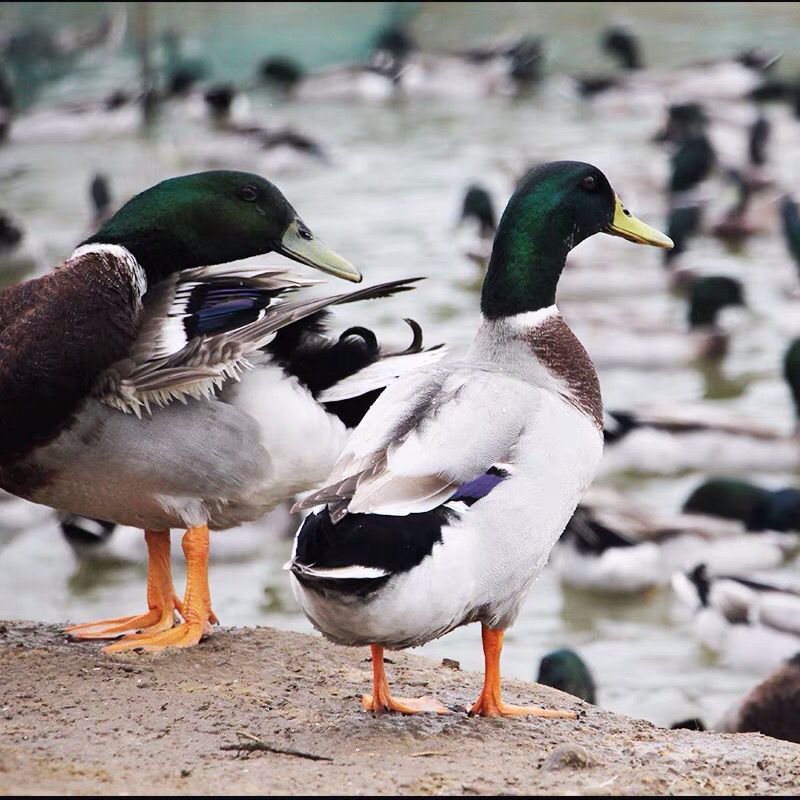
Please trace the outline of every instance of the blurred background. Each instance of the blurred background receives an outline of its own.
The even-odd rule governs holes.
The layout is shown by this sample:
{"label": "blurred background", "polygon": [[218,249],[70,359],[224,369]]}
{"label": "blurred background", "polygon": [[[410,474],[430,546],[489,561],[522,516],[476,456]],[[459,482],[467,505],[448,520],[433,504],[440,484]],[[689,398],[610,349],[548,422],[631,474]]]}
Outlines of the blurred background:
{"label": "blurred background", "polygon": [[[559,306],[598,364],[609,421],[606,465],[597,487],[532,592],[504,651],[505,674],[534,680],[543,654],[562,646],[577,650],[594,673],[599,705],[667,725],[690,716],[713,721],[800,645],[799,570],[793,562],[800,523],[795,495],[800,445],[794,437],[800,381],[785,354],[800,330],[800,217],[791,197],[800,177],[800,12],[791,3],[332,3],[3,3],[0,17],[0,286],[43,273],[59,263],[115,209],[138,192],[167,177],[216,167],[257,171],[276,183],[313,229],[375,282],[414,274],[428,277],[414,293],[335,311],[336,328],[367,324],[389,341],[408,338],[403,316],[420,321],[429,344],[442,341],[457,355],[464,352],[478,323],[479,289],[495,221],[524,171],[542,160],[573,159],[597,164],[635,215],[670,233],[678,245],[672,255],[599,236],[576,248],[560,285]],[[54,511],[7,498],[0,500],[0,617],[76,622],[138,610],[145,564],[142,535],[125,529],[66,536]],[[211,586],[215,610],[224,625],[264,624],[308,632],[281,568],[290,554],[295,522],[283,509],[257,523],[212,537]],[[751,583],[736,615],[721,604],[711,622],[704,572],[670,589],[671,574],[703,563],[710,577],[735,574]],[[472,625],[420,649],[429,656],[455,658],[466,668],[482,668],[478,632]],[[760,615],[763,582],[780,584],[784,611]],[[687,499],[704,481],[723,479],[690,503],[691,518],[680,512]]]}

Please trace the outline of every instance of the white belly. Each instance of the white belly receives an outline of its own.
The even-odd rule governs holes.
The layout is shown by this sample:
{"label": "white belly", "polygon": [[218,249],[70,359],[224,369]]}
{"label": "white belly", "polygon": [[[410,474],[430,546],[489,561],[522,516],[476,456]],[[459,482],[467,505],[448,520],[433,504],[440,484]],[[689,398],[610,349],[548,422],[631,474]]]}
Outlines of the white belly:
{"label": "white belly", "polygon": [[232,404],[255,420],[260,432],[261,443],[269,454],[271,466],[267,479],[242,501],[265,511],[298,493],[318,487],[328,476],[348,436],[347,428],[337,417],[326,412],[300,384],[295,378],[289,377],[281,370],[268,367],[246,374]]}

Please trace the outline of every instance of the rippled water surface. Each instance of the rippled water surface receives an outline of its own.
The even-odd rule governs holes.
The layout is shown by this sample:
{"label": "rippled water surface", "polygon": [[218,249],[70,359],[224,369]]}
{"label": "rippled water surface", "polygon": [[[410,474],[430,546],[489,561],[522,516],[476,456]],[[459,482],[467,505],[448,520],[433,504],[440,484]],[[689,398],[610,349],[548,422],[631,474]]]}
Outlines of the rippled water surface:
{"label": "rippled water surface", "polygon": [[[148,136],[90,121],[78,132],[62,121],[27,119],[28,132],[0,150],[3,202],[37,238],[48,266],[58,262],[89,232],[88,179],[96,170],[108,173],[120,201],[165,177],[198,169],[221,156],[273,178],[312,228],[375,282],[404,275],[428,276],[417,291],[386,301],[344,307],[336,312],[337,325],[367,324],[391,341],[408,338],[402,318],[410,315],[423,325],[428,342],[446,341],[454,354],[464,353],[478,321],[477,270],[461,255],[467,236],[455,227],[461,195],[467,182],[479,179],[491,186],[500,204],[510,195],[515,177],[530,163],[559,158],[581,159],[599,165],[635,214],[660,226],[664,217],[663,184],[668,157],[648,142],[661,118],[657,108],[594,108],[580,105],[560,80],[550,80],[538,93],[518,99],[496,98],[472,102],[411,102],[388,106],[280,103],[256,90],[249,95],[250,113],[268,123],[295,125],[323,140],[333,155],[331,166],[273,173],[247,152],[228,152],[206,126],[191,100],[172,108]],[[553,572],[545,571],[528,599],[519,622],[508,635],[504,663],[507,674],[532,679],[541,655],[557,646],[576,646],[596,673],[601,705],[664,723],[697,714],[713,719],[760,676],[721,668],[694,643],[689,620],[667,592],[631,599],[611,599],[562,590]],[[779,376],[782,351],[789,337],[800,334],[798,306],[783,295],[797,280],[775,225],[774,203],[763,212],[772,230],[733,255],[713,240],[700,240],[686,261],[703,272],[737,275],[746,283],[749,312],[732,320],[733,347],[720,375],[708,376],[688,367],[646,374],[619,369],[600,374],[607,406],[707,402],[789,430],[792,410]],[[14,502],[0,506],[0,616],[53,621],[93,619],[138,610],[144,599],[143,547],[139,536],[122,531],[115,542],[128,564],[78,569],[49,512]],[[590,352],[606,326],[655,325],[683,329],[683,302],[657,288],[661,253],[605,237],[580,246],[561,284],[559,304],[570,321],[603,320],[585,343]],[[290,554],[290,540],[277,535],[289,522],[279,514],[235,532],[215,535],[211,581],[216,612],[227,625],[266,624],[300,630],[311,628],[297,612],[282,565]],[[690,12],[687,5],[666,3],[647,11],[628,9],[661,61],[672,64],[677,55],[695,58],[749,41],[748,30],[762,42],[781,45],[800,36],[800,15],[774,3],[756,17],[742,4]],[[546,31],[553,40],[553,63],[563,68],[580,40],[579,66],[592,65],[593,37],[606,19],[625,10],[618,3],[576,14],[577,4],[541,4],[536,15],[523,8],[476,13],[466,4],[430,4],[416,23],[425,42],[453,45],[455,35],[479,35],[492,22],[500,32],[516,25]],[[232,41],[254,47],[246,17],[221,17],[221,4],[210,4],[214,26],[203,25],[196,10],[187,14],[187,27],[201,44],[209,44],[209,26],[221,33],[222,71],[243,78]],[[85,95],[88,87],[111,87],[134,73],[130,60],[104,57],[47,91],[33,113],[58,99]],[[784,187],[797,187],[800,176],[800,129],[778,108],[769,110],[776,128],[772,171]],[[636,500],[675,509],[702,475],[623,481]],[[457,658],[465,667],[482,667],[479,631],[474,625],[421,648],[424,654]],[[625,276],[653,275],[653,289],[624,291]],[[770,485],[792,484],[796,475],[751,476]],[[357,45],[343,36],[338,54]],[[747,109],[729,111],[747,121]],[[707,35],[689,28],[706,24]]]}

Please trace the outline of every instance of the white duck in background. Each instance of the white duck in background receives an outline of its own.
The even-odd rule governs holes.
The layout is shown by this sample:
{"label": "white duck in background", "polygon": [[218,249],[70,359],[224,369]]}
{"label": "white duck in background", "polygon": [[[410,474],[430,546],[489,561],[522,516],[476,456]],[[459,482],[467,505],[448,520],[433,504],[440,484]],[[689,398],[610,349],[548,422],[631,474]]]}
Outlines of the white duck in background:
{"label": "white duck in background", "polygon": [[[795,528],[767,529],[767,490],[763,490],[764,513],[759,517],[754,496],[750,516],[727,517],[719,512],[738,491],[731,481],[731,486],[721,487],[703,497],[702,487],[692,494],[680,513],[667,513],[644,507],[628,497],[607,489],[594,488],[589,491],[571,519],[554,554],[554,563],[562,582],[575,588],[614,594],[637,593],[667,585],[675,571],[688,569],[701,562],[707,562],[716,572],[732,572],[745,569],[772,569],[780,565],[800,548],[800,520]],[[758,523],[759,527],[748,526],[747,522]],[[800,498],[795,505],[800,509]]]}
{"label": "white duck in background", "polygon": [[762,671],[774,668],[800,651],[800,592],[796,587],[762,579],[747,573],[738,576],[728,575],[712,575],[702,563],[687,573],[676,573],[672,580],[672,587],[682,602],[695,612],[694,626],[695,634],[701,644],[718,655],[726,665],[735,668]]}
{"label": "white duck in background", "polygon": [[[707,409],[648,410],[613,409],[605,411],[604,420],[605,449],[601,473],[605,475],[622,472],[665,475],[692,470],[705,470],[712,464],[716,470],[727,473],[759,471],[787,471],[800,468],[800,439],[796,429],[788,432],[764,426],[760,421],[708,413]],[[783,372],[792,400],[796,419],[800,421],[800,339],[796,339],[788,347],[783,360]]]}
{"label": "white duck in background", "polygon": [[494,95],[510,95],[538,82],[543,55],[540,41],[527,37],[519,37],[494,47],[474,48],[459,53],[441,53],[421,52],[407,31],[394,28],[385,31],[377,37],[373,55],[368,61],[331,67],[314,73],[308,73],[297,63],[282,57],[267,59],[260,67],[261,78],[281,90],[289,98],[301,101],[353,101],[384,102],[406,98],[423,100],[438,99],[466,100]]}
{"label": "white duck in background", "polygon": [[590,98],[603,107],[629,107],[636,104],[655,107],[669,99],[680,98],[685,101],[722,101],[743,99],[761,84],[764,72],[776,62],[778,57],[755,49],[745,50],[731,58],[711,60],[667,71],[646,69],[638,38],[627,25],[613,25],[603,32],[601,42],[602,48],[618,62],[621,71],[615,76],[599,75],[576,78],[576,89],[582,96]]}

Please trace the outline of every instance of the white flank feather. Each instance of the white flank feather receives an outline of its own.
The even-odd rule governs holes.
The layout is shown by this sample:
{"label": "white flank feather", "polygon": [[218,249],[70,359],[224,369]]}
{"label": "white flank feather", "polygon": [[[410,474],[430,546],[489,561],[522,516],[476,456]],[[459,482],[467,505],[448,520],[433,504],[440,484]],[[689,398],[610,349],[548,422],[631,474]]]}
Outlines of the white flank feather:
{"label": "white flank feather", "polygon": [[376,362],[347,377],[320,393],[317,398],[319,402],[326,403],[349,399],[386,386],[401,375],[437,363],[447,354],[447,349],[443,347],[433,350],[391,356]]}
{"label": "white flank feather", "polygon": [[351,579],[372,579],[385,577],[391,573],[379,568],[367,567],[357,565],[335,568],[319,569],[312,566],[300,565],[295,564],[292,560],[283,565],[284,570],[291,570],[293,567],[301,570],[304,574],[315,577],[326,579],[340,580]]}

